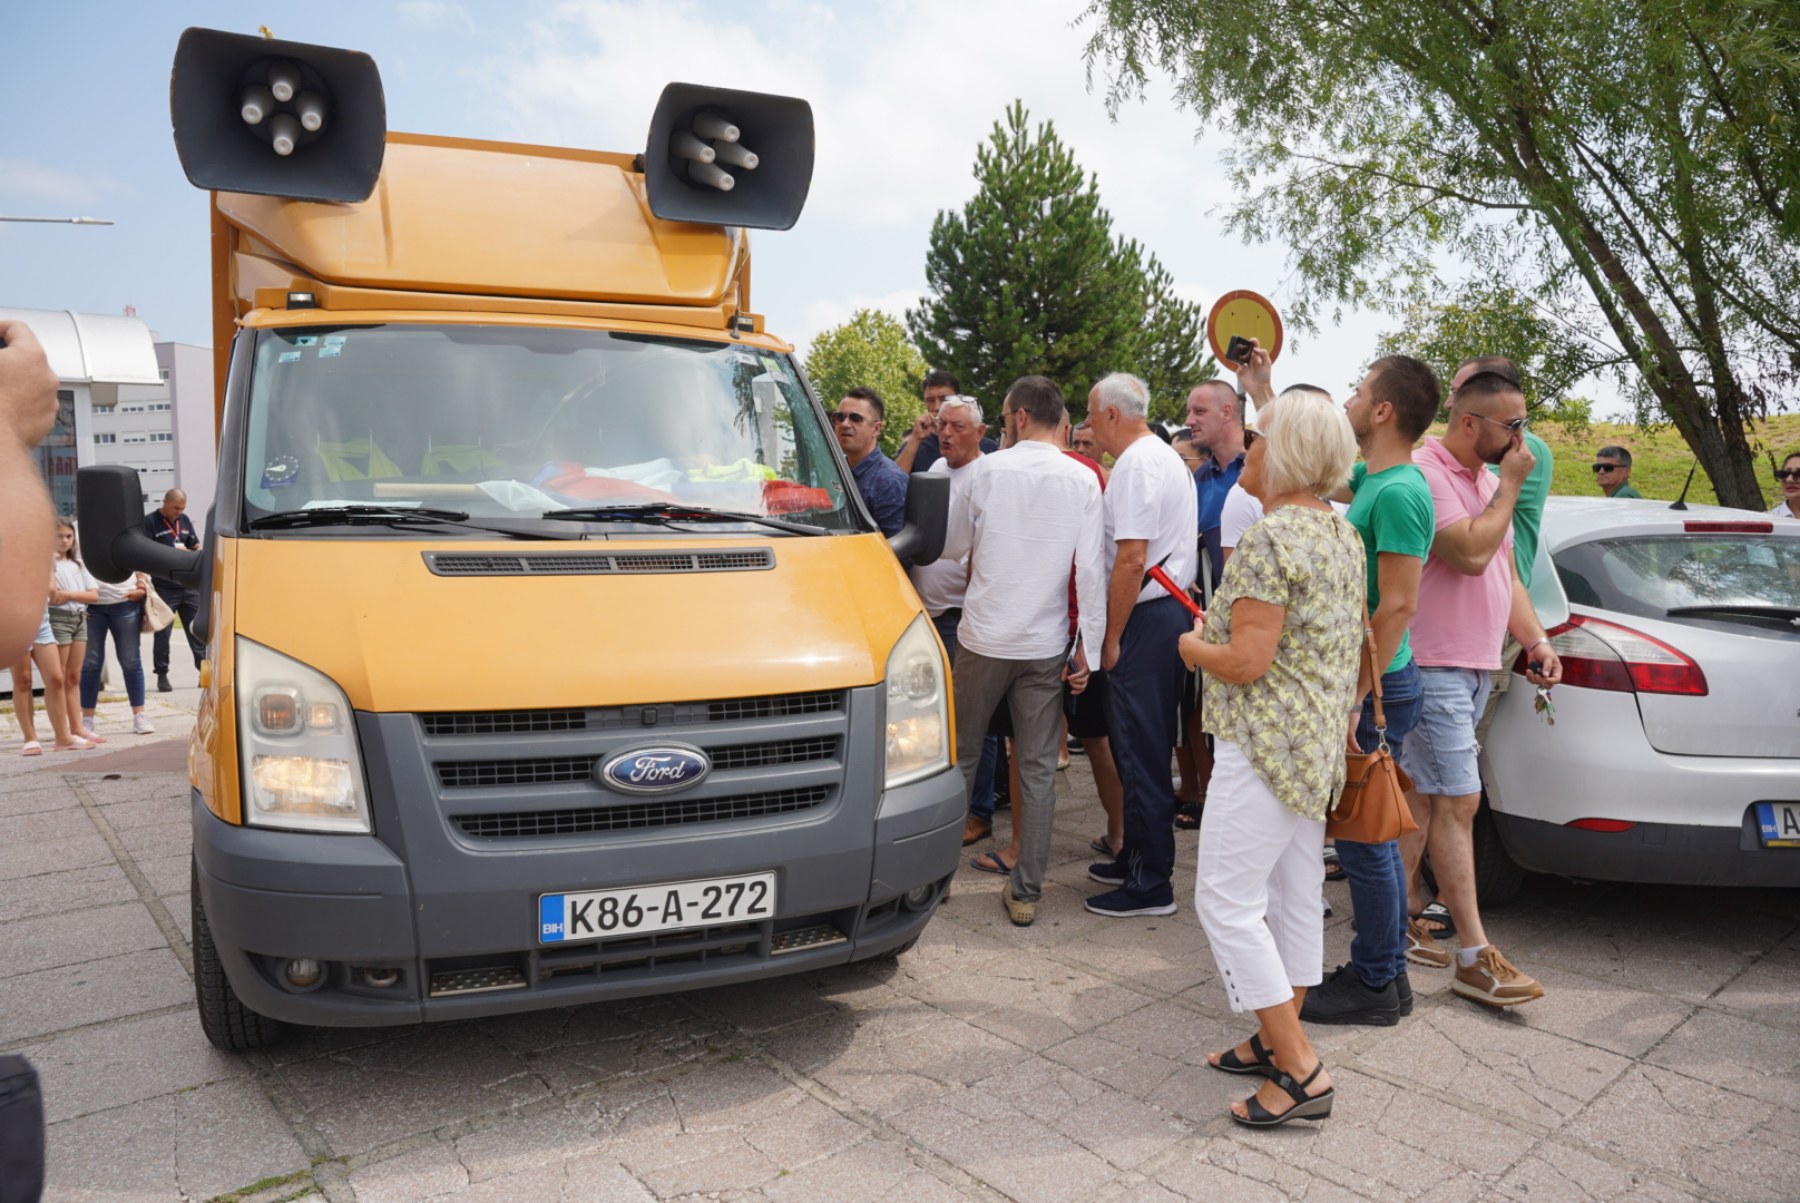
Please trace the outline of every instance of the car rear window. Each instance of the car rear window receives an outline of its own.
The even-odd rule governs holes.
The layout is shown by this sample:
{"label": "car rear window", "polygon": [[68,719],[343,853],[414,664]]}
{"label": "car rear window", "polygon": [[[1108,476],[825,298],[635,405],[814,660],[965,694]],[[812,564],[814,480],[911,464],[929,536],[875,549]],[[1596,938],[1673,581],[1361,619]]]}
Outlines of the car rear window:
{"label": "car rear window", "polygon": [[1800,608],[1800,538],[1725,534],[1667,534],[1594,540],[1566,548],[1553,557],[1570,603],[1655,618],[1692,607]]}

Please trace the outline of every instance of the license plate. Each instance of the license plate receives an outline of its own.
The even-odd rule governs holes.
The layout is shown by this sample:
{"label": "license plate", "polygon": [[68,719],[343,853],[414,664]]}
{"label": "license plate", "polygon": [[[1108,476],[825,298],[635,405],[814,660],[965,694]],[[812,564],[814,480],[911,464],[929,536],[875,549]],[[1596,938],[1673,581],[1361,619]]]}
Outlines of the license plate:
{"label": "license plate", "polygon": [[775,873],[770,872],[745,876],[583,892],[540,895],[540,943],[576,942],[765,919],[774,915],[776,899]]}
{"label": "license plate", "polygon": [[1758,803],[1757,808],[1761,840],[1764,847],[1800,847],[1800,803]]}

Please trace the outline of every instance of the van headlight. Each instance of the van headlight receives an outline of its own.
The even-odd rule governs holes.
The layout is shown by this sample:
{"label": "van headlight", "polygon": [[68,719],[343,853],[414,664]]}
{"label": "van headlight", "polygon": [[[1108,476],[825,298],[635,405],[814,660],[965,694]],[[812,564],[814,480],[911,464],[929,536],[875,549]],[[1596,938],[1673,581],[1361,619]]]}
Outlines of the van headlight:
{"label": "van headlight", "polygon": [[948,691],[941,651],[926,617],[920,614],[894,646],[886,667],[886,788],[892,788],[930,775],[949,767],[950,745]]}
{"label": "van headlight", "polygon": [[333,681],[313,668],[240,636],[235,643],[236,683],[245,822],[257,826],[337,833],[369,833],[371,828],[361,760],[347,697]]}

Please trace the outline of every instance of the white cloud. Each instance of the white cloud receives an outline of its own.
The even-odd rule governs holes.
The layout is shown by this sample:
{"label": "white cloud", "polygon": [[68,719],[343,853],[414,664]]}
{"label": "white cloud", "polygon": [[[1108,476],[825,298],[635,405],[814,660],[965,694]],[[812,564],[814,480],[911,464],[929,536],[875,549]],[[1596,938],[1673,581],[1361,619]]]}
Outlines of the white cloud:
{"label": "white cloud", "polygon": [[100,173],[79,173],[49,166],[30,160],[0,157],[0,197],[65,206],[88,206],[126,190],[116,181]]}

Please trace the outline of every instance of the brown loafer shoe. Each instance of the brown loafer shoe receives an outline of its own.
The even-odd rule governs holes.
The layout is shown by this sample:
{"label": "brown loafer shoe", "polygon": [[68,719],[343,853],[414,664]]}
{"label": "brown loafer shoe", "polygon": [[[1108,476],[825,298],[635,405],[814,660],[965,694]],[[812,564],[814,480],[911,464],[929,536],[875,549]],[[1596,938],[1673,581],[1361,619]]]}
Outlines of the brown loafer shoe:
{"label": "brown loafer shoe", "polygon": [[962,840],[962,845],[966,847],[988,837],[992,831],[992,822],[972,815],[966,819]]}

